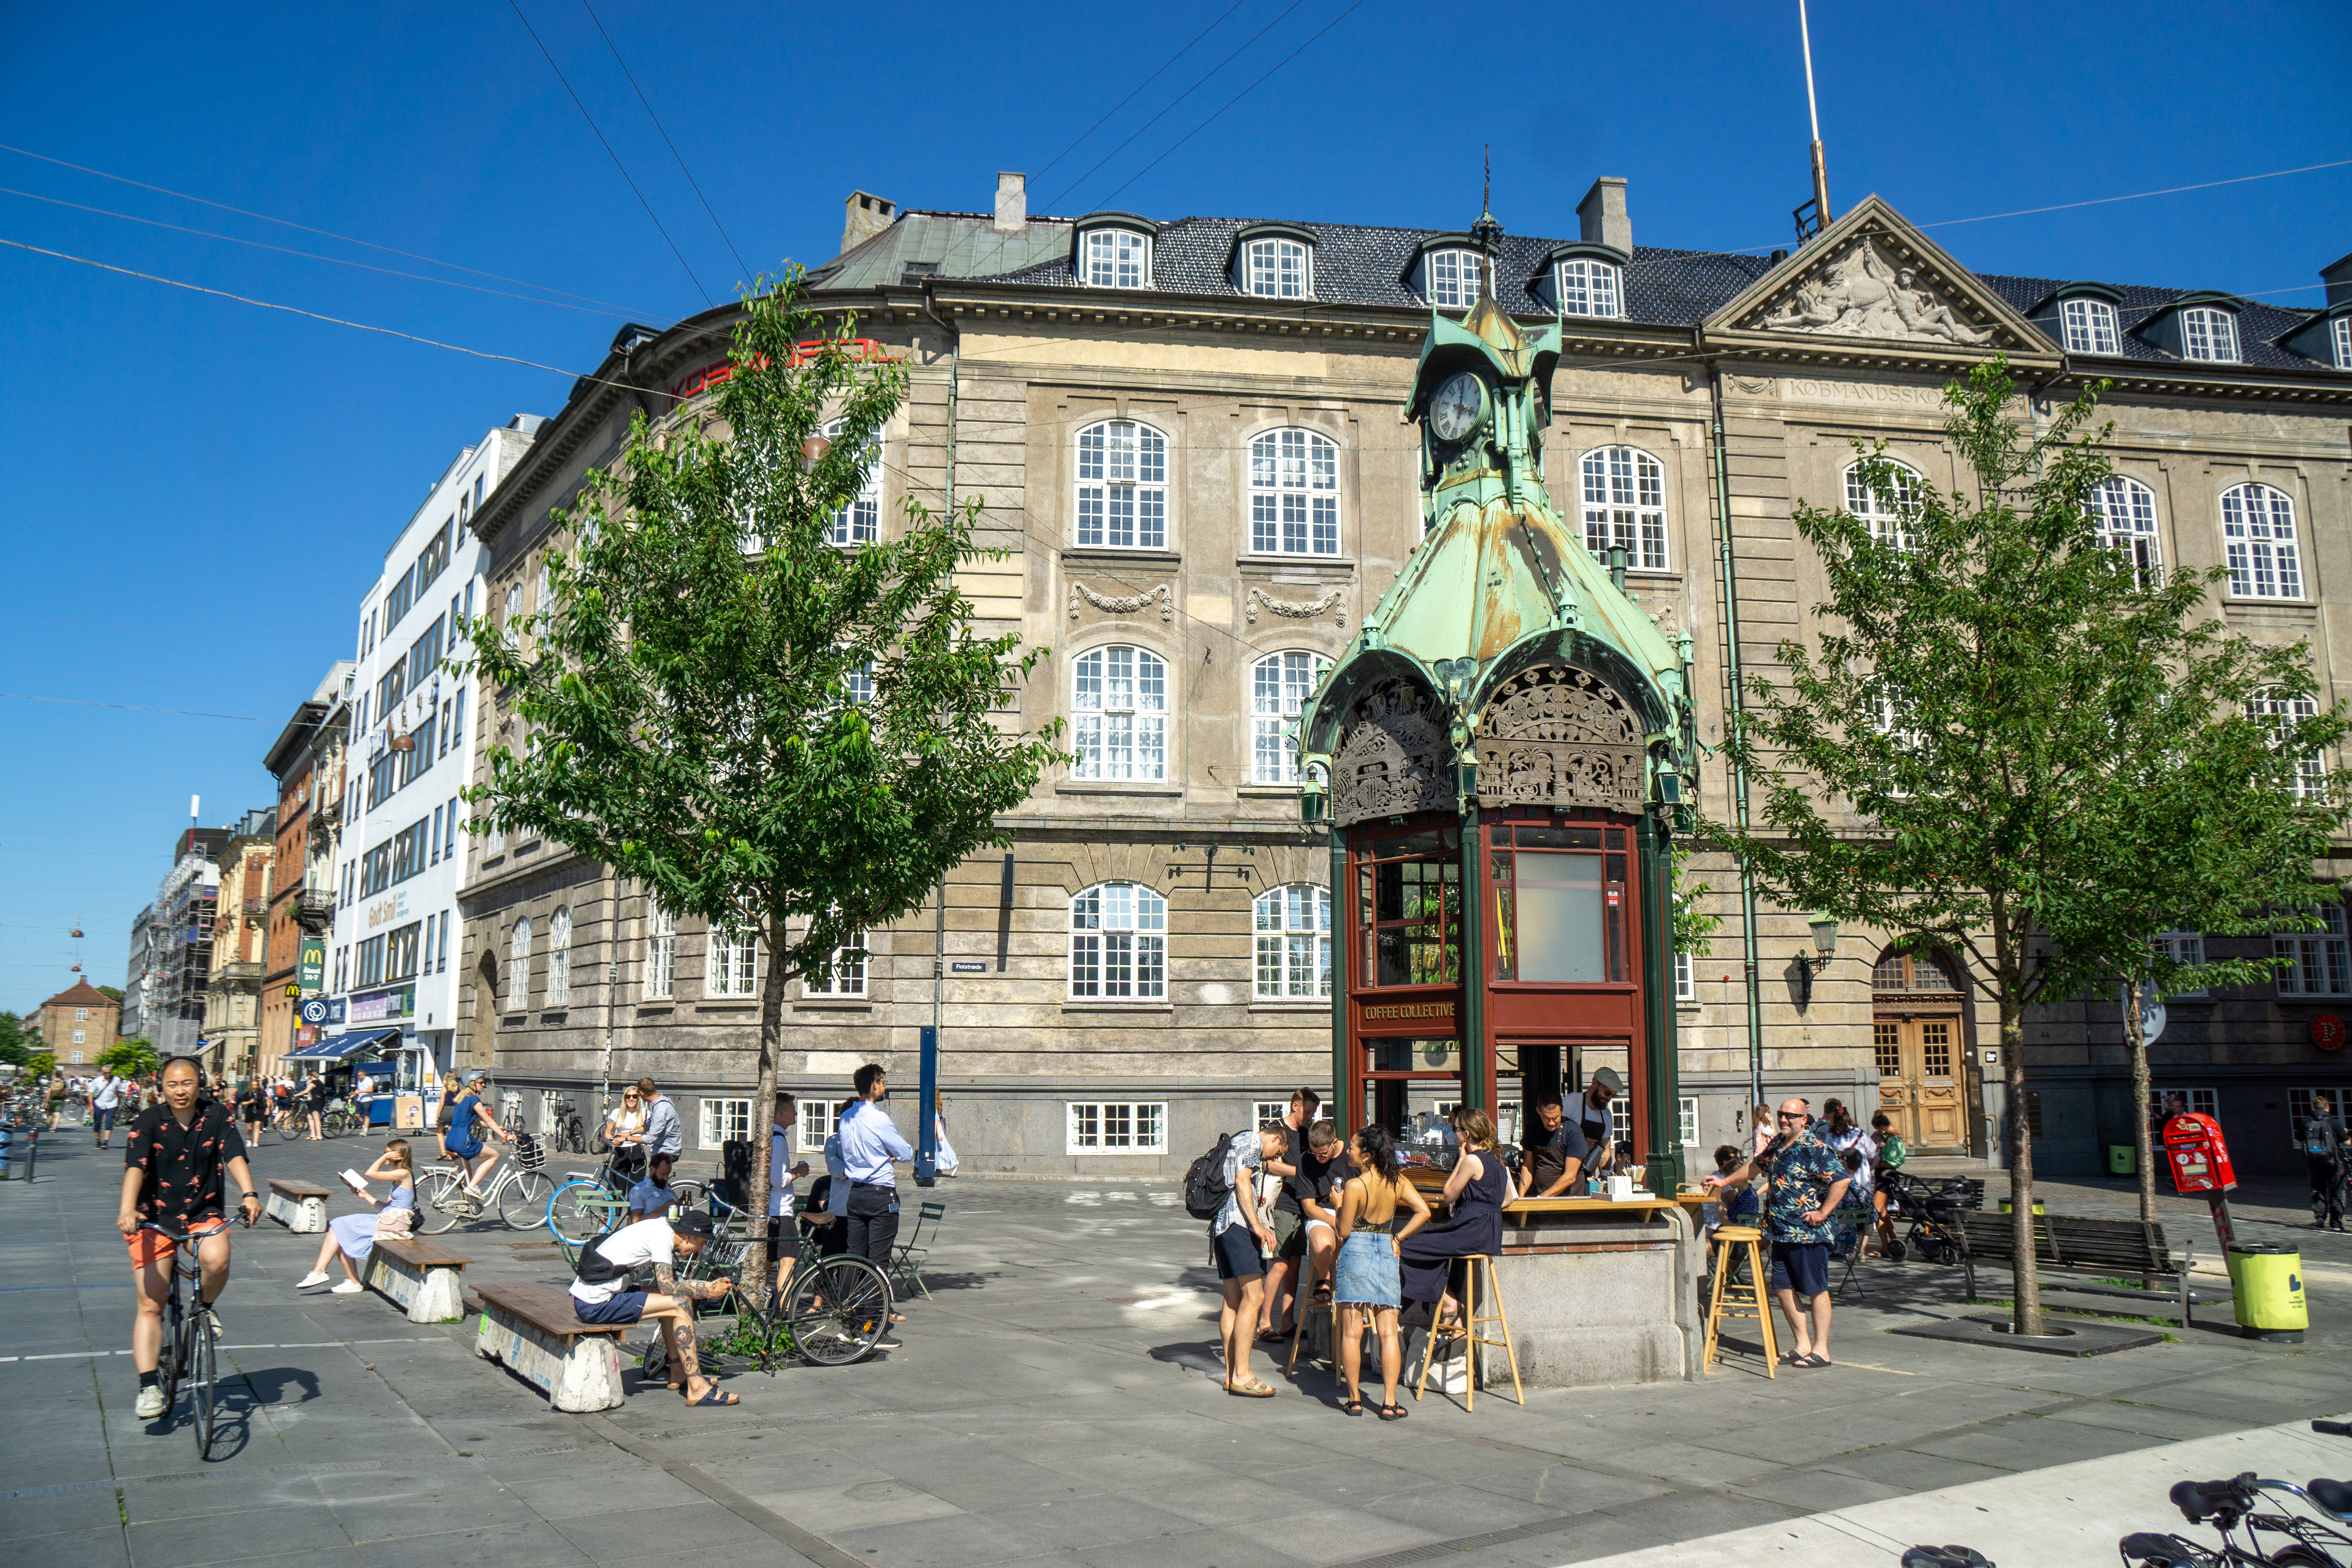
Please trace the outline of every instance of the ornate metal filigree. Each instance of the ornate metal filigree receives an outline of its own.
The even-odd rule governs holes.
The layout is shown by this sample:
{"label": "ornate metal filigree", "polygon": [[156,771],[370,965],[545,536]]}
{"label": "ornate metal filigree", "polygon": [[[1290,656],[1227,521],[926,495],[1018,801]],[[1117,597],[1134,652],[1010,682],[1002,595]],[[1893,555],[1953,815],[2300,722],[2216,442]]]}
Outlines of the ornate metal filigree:
{"label": "ornate metal filigree", "polygon": [[1317,618],[1327,611],[1336,611],[1336,621],[1340,629],[1345,629],[1344,589],[1335,588],[1328,594],[1312,601],[1297,602],[1276,599],[1261,588],[1250,587],[1245,595],[1246,620],[1254,625],[1257,621],[1259,605],[1279,616],[1302,620]]}
{"label": "ornate metal filigree", "polygon": [[1331,766],[1331,820],[1342,826],[1370,818],[1453,808],[1456,804],[1447,774],[1448,716],[1441,700],[1423,685],[1403,679],[1392,679],[1377,685],[1352,708]]}
{"label": "ornate metal filigree", "polygon": [[1078,619],[1081,601],[1108,615],[1130,616],[1143,610],[1156,601],[1160,606],[1160,619],[1171,622],[1173,614],[1172,593],[1168,584],[1160,584],[1139,594],[1128,595],[1105,595],[1074,581],[1070,584],[1067,597],[1068,614],[1073,620]]}
{"label": "ornate metal filigree", "polygon": [[1477,739],[1481,805],[1583,805],[1632,814],[1643,811],[1646,795],[1642,723],[1622,695],[1592,672],[1556,663],[1524,670],[1507,680],[1485,710]]}

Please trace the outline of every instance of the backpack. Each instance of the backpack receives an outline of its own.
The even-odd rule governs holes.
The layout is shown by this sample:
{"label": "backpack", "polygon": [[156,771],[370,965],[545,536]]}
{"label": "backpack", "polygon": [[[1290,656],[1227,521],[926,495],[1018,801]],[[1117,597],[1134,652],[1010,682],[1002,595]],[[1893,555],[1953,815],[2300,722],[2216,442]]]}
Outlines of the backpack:
{"label": "backpack", "polygon": [[624,1279],[632,1270],[604,1257],[597,1249],[623,1227],[618,1226],[604,1231],[584,1244],[579,1251],[574,1278],[581,1283],[592,1286],[602,1286]]}
{"label": "backpack", "polygon": [[2314,1115],[2306,1118],[2304,1139],[2304,1150],[2308,1155],[2329,1156],[2334,1151],[2328,1118]]}
{"label": "backpack", "polygon": [[1232,1138],[1237,1134],[1221,1135],[1213,1146],[1192,1162],[1186,1174],[1183,1192],[1186,1210],[1193,1218],[1213,1222],[1233,1191],[1225,1179],[1224,1170]]}

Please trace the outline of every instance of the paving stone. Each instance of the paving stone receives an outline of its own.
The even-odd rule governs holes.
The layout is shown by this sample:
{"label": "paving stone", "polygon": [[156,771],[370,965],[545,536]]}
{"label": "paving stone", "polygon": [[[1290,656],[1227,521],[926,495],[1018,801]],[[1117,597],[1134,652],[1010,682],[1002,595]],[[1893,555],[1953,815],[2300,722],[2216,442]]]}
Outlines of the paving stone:
{"label": "paving stone", "polygon": [[572,1568],[592,1560],[551,1524],[536,1521],[529,1524],[499,1526],[405,1537],[363,1544],[359,1549],[365,1568],[417,1568],[417,1564],[430,1564],[432,1568]]}
{"label": "paving stone", "polygon": [[332,1513],[323,1508],[250,1509],[221,1521],[218,1528],[198,1529],[177,1518],[130,1525],[122,1532],[140,1568],[194,1568],[205,1563],[246,1561],[295,1552],[349,1547],[350,1539]]}
{"label": "paving stone", "polygon": [[879,1568],[976,1568],[979,1564],[1000,1563],[1039,1555],[1041,1543],[1038,1539],[1005,1523],[980,1516],[962,1514],[833,1532],[830,1539],[850,1553],[874,1563]]}
{"label": "paving stone", "polygon": [[0,1500],[0,1541],[8,1542],[11,1551],[48,1551],[52,1548],[33,1546],[37,1538],[97,1530],[120,1531],[121,1523],[114,1487],[100,1486]]}

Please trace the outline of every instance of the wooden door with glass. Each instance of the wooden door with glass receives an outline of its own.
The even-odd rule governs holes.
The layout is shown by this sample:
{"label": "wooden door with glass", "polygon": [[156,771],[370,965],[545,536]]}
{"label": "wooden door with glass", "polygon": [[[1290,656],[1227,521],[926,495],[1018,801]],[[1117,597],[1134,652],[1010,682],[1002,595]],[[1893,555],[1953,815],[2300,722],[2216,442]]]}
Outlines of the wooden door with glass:
{"label": "wooden door with glass", "polygon": [[1908,1147],[1921,1152],[1966,1152],[1968,1149],[1965,1085],[1965,1048],[1961,995],[1940,958],[1933,954],[1883,957],[1874,971],[1874,1049],[1880,1079],[1879,1104]]}

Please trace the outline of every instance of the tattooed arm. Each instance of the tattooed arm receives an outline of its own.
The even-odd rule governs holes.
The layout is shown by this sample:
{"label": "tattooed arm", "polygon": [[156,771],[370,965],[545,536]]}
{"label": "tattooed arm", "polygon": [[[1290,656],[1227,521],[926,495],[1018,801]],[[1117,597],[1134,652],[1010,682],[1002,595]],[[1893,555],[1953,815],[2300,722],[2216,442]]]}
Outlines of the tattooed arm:
{"label": "tattooed arm", "polygon": [[725,1295],[731,1287],[731,1279],[722,1276],[708,1279],[676,1280],[672,1265],[666,1262],[654,1265],[654,1273],[659,1293],[676,1300],[713,1300]]}

